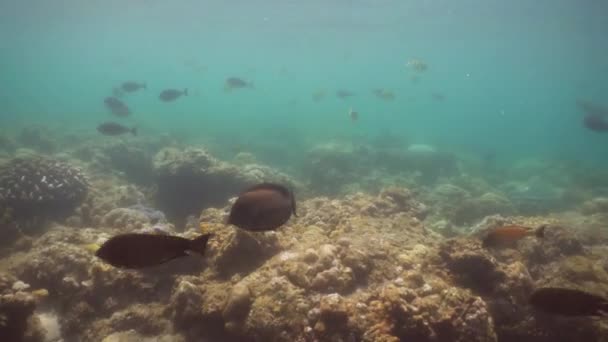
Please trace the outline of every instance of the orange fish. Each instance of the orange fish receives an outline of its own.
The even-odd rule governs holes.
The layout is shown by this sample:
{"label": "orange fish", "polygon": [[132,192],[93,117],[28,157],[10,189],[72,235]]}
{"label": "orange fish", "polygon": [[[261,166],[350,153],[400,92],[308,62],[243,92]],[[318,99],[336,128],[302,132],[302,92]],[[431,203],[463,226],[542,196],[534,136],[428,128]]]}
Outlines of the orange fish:
{"label": "orange fish", "polygon": [[543,238],[546,226],[543,225],[536,229],[531,228],[518,225],[508,225],[499,227],[492,230],[484,237],[482,243],[483,247],[495,247],[513,244],[521,239],[530,235],[534,235],[538,238]]}

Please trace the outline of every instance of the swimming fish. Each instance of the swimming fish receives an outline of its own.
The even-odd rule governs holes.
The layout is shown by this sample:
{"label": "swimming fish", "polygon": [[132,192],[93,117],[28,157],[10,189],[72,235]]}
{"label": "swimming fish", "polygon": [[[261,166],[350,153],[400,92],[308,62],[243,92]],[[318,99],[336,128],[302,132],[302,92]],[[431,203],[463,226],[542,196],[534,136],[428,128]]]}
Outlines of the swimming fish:
{"label": "swimming fish", "polygon": [[539,238],[543,238],[546,226],[543,225],[536,229],[531,228],[518,225],[508,225],[493,229],[483,238],[482,243],[483,247],[495,247],[512,244],[517,241],[532,234]]}
{"label": "swimming fish", "polygon": [[603,116],[595,114],[586,114],[583,120],[584,126],[588,129],[595,132],[608,132],[608,116]]}
{"label": "swimming fish", "polygon": [[395,95],[392,91],[380,88],[378,89],[376,89],[372,90],[373,94],[377,97],[383,100],[387,101],[391,101],[395,99]]}
{"label": "swimming fish", "polygon": [[604,316],[608,317],[608,299],[589,293],[583,291],[571,289],[546,287],[535,290],[529,298],[529,303],[537,309],[546,313],[567,316]]}
{"label": "swimming fish", "polygon": [[230,90],[231,89],[236,89],[240,88],[253,87],[253,84],[242,79],[237,77],[230,77],[226,79],[225,84],[225,88]]}
{"label": "swimming fish", "polygon": [[185,89],[181,91],[174,89],[169,89],[162,91],[159,96],[160,99],[165,102],[170,102],[175,100],[181,96],[183,95],[186,96],[188,95],[188,91],[189,90]]}
{"label": "swimming fish", "polygon": [[336,96],[342,99],[346,99],[345,98],[354,96],[356,95],[352,92],[347,90],[341,89],[337,91],[336,92]]}
{"label": "swimming fish", "polygon": [[129,128],[118,123],[110,122],[106,122],[101,124],[97,127],[97,131],[105,135],[111,136],[115,136],[124,134],[129,132],[136,136],[137,134],[137,127]]}
{"label": "swimming fish", "polygon": [[349,110],[349,116],[351,120],[352,121],[354,122],[358,120],[359,116],[359,113],[351,108]]}
{"label": "swimming fish", "polygon": [[134,269],[156,266],[165,263],[174,259],[186,256],[192,253],[203,255],[205,251],[210,234],[205,234],[191,240],[183,237],[168,235],[146,234],[127,233],[115,236],[106,241],[97,251],[95,255],[115,267]]}
{"label": "swimming fish", "polygon": [[121,89],[123,90],[130,93],[130,92],[134,92],[140,89],[146,89],[146,84],[144,83],[140,83],[133,81],[127,81],[123,83],[122,82]]}
{"label": "swimming fish", "polygon": [[274,230],[286,223],[292,214],[297,217],[296,210],[296,204],[293,193],[288,189],[281,185],[269,183],[262,183],[252,187],[241,193],[232,207],[227,222],[242,229],[252,231],[261,231]]}
{"label": "swimming fish", "polygon": [[428,65],[424,61],[417,59],[411,59],[406,63],[406,67],[410,68],[417,72],[423,72],[427,70],[428,69]]}
{"label": "swimming fish", "polygon": [[105,97],[104,102],[105,106],[115,115],[119,117],[125,117],[129,115],[130,115],[130,111],[126,104],[119,100],[118,98],[114,97]]}

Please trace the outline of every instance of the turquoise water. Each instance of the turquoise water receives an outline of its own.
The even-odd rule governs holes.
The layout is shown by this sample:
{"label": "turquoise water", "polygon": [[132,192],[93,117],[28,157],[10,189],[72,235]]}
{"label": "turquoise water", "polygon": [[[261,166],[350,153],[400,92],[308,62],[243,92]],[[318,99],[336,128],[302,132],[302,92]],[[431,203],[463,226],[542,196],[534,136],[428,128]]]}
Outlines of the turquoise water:
{"label": "turquoise water", "polygon": [[[141,135],[174,134],[196,143],[216,139],[281,145],[295,156],[316,142],[332,139],[360,140],[389,132],[413,143],[425,143],[478,154],[492,151],[505,159],[526,157],[571,158],[592,163],[606,161],[608,136],[584,130],[575,101],[581,97],[607,106],[608,44],[608,4],[604,1],[581,0],[539,1],[113,1],[23,1],[5,0],[0,3],[0,34],[1,122],[4,129],[39,122],[67,130],[94,131],[97,124],[110,119],[139,127]],[[134,112],[127,120],[114,118],[104,109],[102,100],[125,79],[146,82],[149,88],[124,99]],[[188,88],[191,95],[169,104],[160,102],[157,96],[164,88]],[[232,75],[254,82],[255,88],[225,92],[224,80]],[[395,101],[381,101],[370,92],[375,88],[391,89],[396,95]],[[405,66],[414,57],[429,65],[427,72],[417,73]],[[333,94],[338,89],[348,89],[357,95],[342,101]],[[360,121],[352,123],[347,115],[350,107],[360,112]],[[322,101],[314,102],[311,94],[323,89],[328,94]],[[445,101],[434,101],[431,93],[445,94]],[[409,78],[415,74],[420,78],[416,84]]]}

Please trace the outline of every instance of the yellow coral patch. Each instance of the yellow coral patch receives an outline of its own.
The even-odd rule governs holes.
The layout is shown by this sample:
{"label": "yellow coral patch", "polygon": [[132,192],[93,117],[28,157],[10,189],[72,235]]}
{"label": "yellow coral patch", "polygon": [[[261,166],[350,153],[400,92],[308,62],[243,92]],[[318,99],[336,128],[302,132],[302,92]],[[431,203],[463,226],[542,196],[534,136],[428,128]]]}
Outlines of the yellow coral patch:
{"label": "yellow coral patch", "polygon": [[95,252],[100,248],[100,245],[96,243],[90,243],[92,244],[87,244],[83,246],[83,248],[89,251],[94,253]]}

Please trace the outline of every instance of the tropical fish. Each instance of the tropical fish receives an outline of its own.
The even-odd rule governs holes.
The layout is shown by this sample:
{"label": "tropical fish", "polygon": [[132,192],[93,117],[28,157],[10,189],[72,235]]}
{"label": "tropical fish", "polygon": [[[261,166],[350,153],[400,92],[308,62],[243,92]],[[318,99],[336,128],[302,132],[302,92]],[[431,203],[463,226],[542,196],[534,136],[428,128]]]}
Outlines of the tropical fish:
{"label": "tropical fish", "polygon": [[249,87],[253,87],[253,84],[242,79],[237,77],[230,77],[226,79],[225,84],[225,88],[230,90],[231,89],[236,89]]}
{"label": "tropical fish", "polygon": [[115,115],[119,117],[125,117],[129,115],[130,115],[130,111],[126,104],[119,100],[118,98],[114,97],[108,97],[104,99],[104,103],[106,107],[107,108]]}
{"label": "tropical fish", "polygon": [[341,89],[337,91],[336,92],[336,96],[342,99],[346,99],[345,98],[354,96],[356,95],[352,92],[347,90]]}
{"label": "tropical fish", "polygon": [[296,217],[296,203],[292,192],[284,186],[270,183],[263,183],[254,186],[241,193],[232,207],[227,222],[244,230],[259,231],[275,230],[288,221],[292,214]]}
{"label": "tropical fish", "polygon": [[423,72],[427,70],[428,69],[428,65],[423,61],[418,59],[411,59],[406,63],[406,67],[412,68],[415,71],[419,72]]}
{"label": "tropical fish", "polygon": [[106,122],[101,124],[97,128],[97,130],[104,135],[113,136],[121,135],[129,132],[136,136],[137,134],[137,127],[129,128],[118,123],[110,122]]}
{"label": "tropical fish", "polygon": [[539,238],[543,238],[546,226],[543,225],[536,229],[531,228],[518,225],[508,225],[492,229],[483,239],[481,244],[485,247],[495,247],[513,244],[523,238],[533,234],[534,235]]}
{"label": "tropical fish", "polygon": [[121,88],[123,91],[128,92],[134,92],[140,89],[146,89],[146,84],[144,83],[140,83],[133,81],[127,81],[123,83],[122,82]]}
{"label": "tropical fish", "polygon": [[604,116],[593,114],[586,114],[583,120],[584,126],[590,130],[596,132],[608,132],[608,116]]}
{"label": "tropical fish", "polygon": [[106,241],[97,251],[95,255],[115,267],[134,269],[156,266],[165,263],[174,259],[186,256],[192,253],[203,255],[205,251],[208,240],[211,234],[205,234],[191,240],[183,237],[168,235],[146,234],[127,233],[115,236]]}
{"label": "tropical fish", "polygon": [[392,91],[380,88],[381,89],[375,89],[372,91],[375,96],[383,100],[387,101],[391,101],[395,99],[395,95]]}
{"label": "tropical fish", "polygon": [[608,299],[589,293],[583,291],[571,289],[546,287],[535,290],[529,298],[529,303],[537,309],[546,313],[567,316],[608,316]]}
{"label": "tropical fish", "polygon": [[175,100],[181,96],[183,95],[186,96],[188,95],[188,91],[189,90],[185,89],[181,91],[174,89],[169,89],[162,91],[159,96],[160,99],[165,102],[170,102]]}
{"label": "tropical fish", "polygon": [[349,110],[349,116],[351,120],[352,121],[354,122],[358,120],[359,116],[359,113],[351,108]]}

